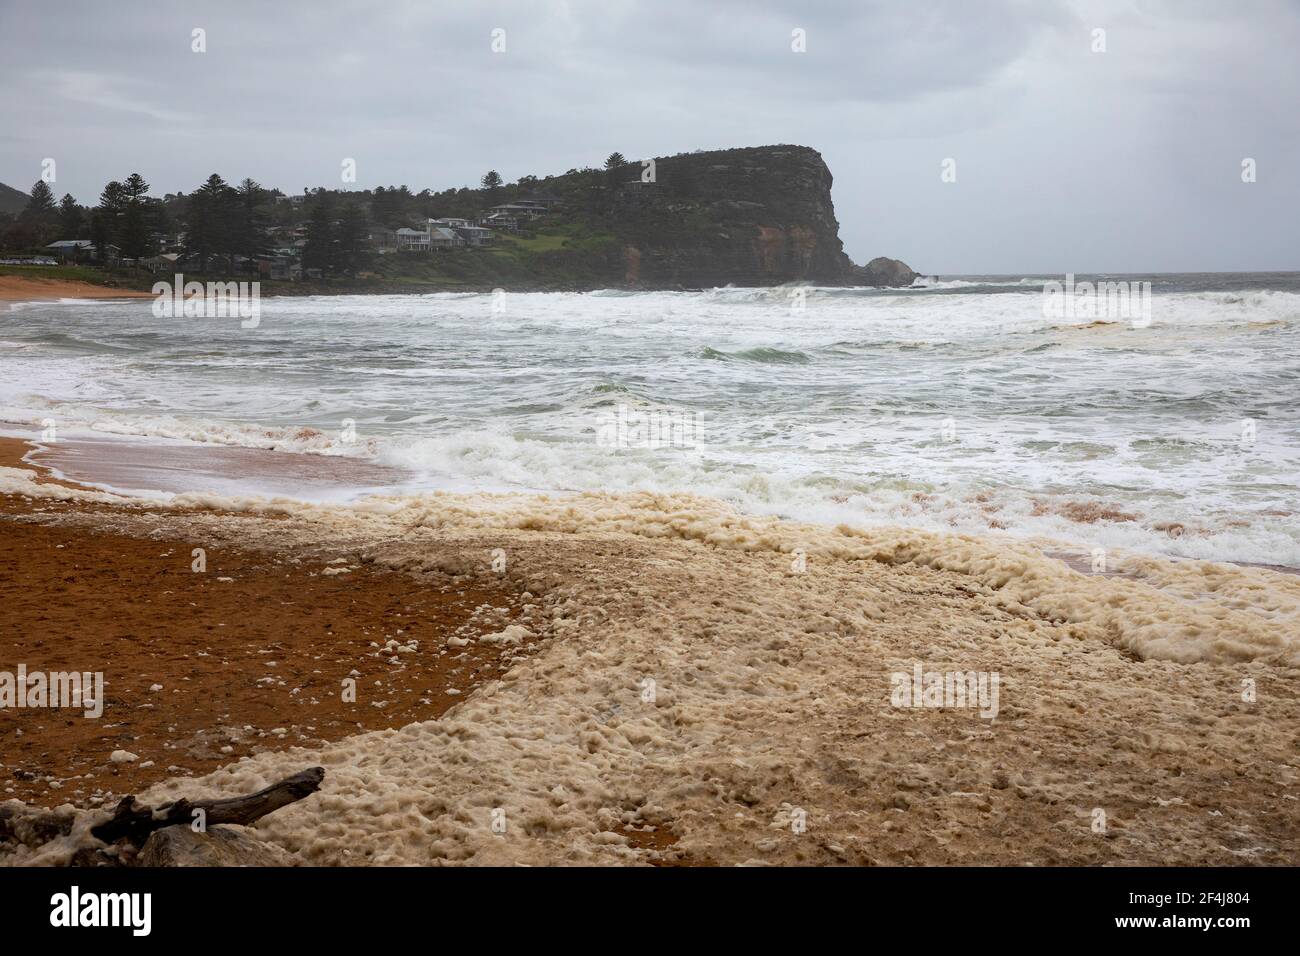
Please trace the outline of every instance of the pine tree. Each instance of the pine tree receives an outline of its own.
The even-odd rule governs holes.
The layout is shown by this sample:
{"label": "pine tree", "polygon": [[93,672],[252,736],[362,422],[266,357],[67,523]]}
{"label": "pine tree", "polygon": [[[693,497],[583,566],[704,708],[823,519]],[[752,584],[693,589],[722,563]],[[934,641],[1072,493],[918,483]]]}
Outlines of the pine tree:
{"label": "pine tree", "polygon": [[190,197],[185,247],[186,253],[198,257],[200,272],[207,272],[210,258],[232,255],[235,245],[235,222],[236,192],[215,172]]}
{"label": "pine tree", "polygon": [[84,238],[82,232],[85,226],[85,214],[82,208],[70,194],[65,194],[60,202],[58,216],[58,234],[60,239],[69,240],[75,240]]}
{"label": "pine tree", "polygon": [[90,213],[90,237],[96,256],[97,261],[102,264],[106,261],[107,253],[107,247],[112,244],[114,225],[110,214],[102,207],[97,207]]}
{"label": "pine tree", "polygon": [[268,245],[267,227],[268,217],[266,206],[268,194],[264,187],[247,177],[237,189],[238,210],[235,225],[235,245],[241,255],[253,260],[266,253]]}
{"label": "pine tree", "polygon": [[491,170],[482,177],[481,182],[482,188],[486,190],[489,204],[494,204],[497,198],[500,189],[503,184],[502,178],[497,171]]}
{"label": "pine tree", "polygon": [[324,274],[332,270],[336,263],[335,241],[336,235],[332,195],[322,191],[317,197],[307,227],[306,243],[303,252],[302,261],[304,269],[319,269]]}
{"label": "pine tree", "polygon": [[124,258],[139,260],[154,254],[156,250],[152,232],[148,196],[149,184],[137,173],[132,173],[122,185],[123,205],[121,220],[120,241],[121,253]]}
{"label": "pine tree", "polygon": [[43,226],[51,226],[55,223],[57,216],[57,208],[53,193],[48,184],[43,180],[38,180],[33,186],[30,192],[30,197],[26,206],[19,217],[19,222]]}
{"label": "pine tree", "polygon": [[337,269],[347,275],[354,275],[368,264],[369,252],[367,223],[364,213],[356,203],[350,201],[343,206],[337,227],[334,264]]}
{"label": "pine tree", "polygon": [[106,185],[101,194],[99,204],[92,214],[92,233],[91,237],[99,262],[104,263],[107,259],[107,246],[112,245],[120,245],[121,220],[126,202],[124,185],[120,182],[112,181]]}

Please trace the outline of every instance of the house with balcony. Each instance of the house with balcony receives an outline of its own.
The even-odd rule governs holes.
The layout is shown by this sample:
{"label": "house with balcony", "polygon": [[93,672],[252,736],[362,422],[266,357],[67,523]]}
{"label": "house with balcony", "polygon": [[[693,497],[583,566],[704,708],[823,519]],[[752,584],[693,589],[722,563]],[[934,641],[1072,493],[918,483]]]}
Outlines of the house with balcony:
{"label": "house with balcony", "polygon": [[489,229],[506,231],[512,233],[518,232],[519,227],[517,219],[502,213],[493,213],[479,218],[477,225]]}
{"label": "house with balcony", "polygon": [[464,247],[469,243],[454,229],[436,224],[437,220],[427,220],[424,229],[415,229],[404,227],[396,231],[396,248],[403,251],[427,252],[433,249],[448,249]]}
{"label": "house with balcony", "polygon": [[499,214],[519,220],[526,219],[534,219],[546,213],[548,208],[540,204],[521,201],[514,203],[509,203],[497,205],[490,208],[490,214]]}
{"label": "house with balcony", "polygon": [[431,250],[430,235],[427,231],[414,229],[407,227],[403,227],[396,230],[396,248],[400,251],[409,251],[424,252]]}
{"label": "house with balcony", "polygon": [[480,226],[466,225],[453,230],[470,246],[482,246],[491,245],[495,239],[491,230]]}

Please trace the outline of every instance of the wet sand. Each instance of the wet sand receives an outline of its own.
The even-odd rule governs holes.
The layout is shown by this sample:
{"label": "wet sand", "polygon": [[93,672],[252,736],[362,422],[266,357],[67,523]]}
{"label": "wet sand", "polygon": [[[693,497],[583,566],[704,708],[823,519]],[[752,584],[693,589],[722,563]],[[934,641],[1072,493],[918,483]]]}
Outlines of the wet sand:
{"label": "wet sand", "polygon": [[[519,594],[502,587],[433,588],[397,573],[361,564],[350,550],[294,554],[217,545],[201,537],[135,536],[104,531],[105,509],[62,503],[34,506],[10,495],[0,500],[0,670],[103,672],[107,702],[102,717],[88,720],[80,710],[0,709],[0,796],[51,807],[67,802],[94,807],[172,776],[200,774],[244,756],[436,718],[504,669],[502,648],[477,642],[448,647],[448,636],[489,634],[521,619]],[[0,438],[0,465],[19,468],[26,443]],[[138,760],[115,763],[109,757],[116,749],[136,753]],[[205,570],[195,573],[193,549],[204,548]],[[356,697],[344,701],[343,680],[355,680]]]}
{"label": "wet sand", "polygon": [[114,438],[60,438],[57,442],[45,443],[27,455],[30,463],[48,468],[72,482],[135,492],[181,493],[195,491],[236,494],[255,488],[259,494],[314,498],[334,496],[349,497],[368,491],[401,485],[409,476],[406,471],[347,457],[306,454],[222,445],[198,445],[179,442],[142,441]]}

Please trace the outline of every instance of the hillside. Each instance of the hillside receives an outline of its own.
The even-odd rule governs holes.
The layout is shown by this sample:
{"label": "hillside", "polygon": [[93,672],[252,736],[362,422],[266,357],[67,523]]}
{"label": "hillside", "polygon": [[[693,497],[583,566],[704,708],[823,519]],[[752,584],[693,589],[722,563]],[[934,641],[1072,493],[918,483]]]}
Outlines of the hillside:
{"label": "hillside", "polygon": [[518,235],[500,232],[495,248],[380,257],[375,269],[384,279],[472,286],[579,288],[614,286],[673,289],[724,285],[761,286],[803,281],[824,284],[863,284],[872,277],[852,264],[843,251],[831,197],[833,177],[819,153],[809,147],[782,145],[699,152],[654,158],[653,181],[642,181],[646,164],[636,159],[614,172],[586,168],[543,178],[528,177],[495,190],[467,189],[427,197],[431,215],[473,216],[485,208],[541,195],[563,200],[546,216],[523,223]]}
{"label": "hillside", "polygon": [[0,182],[0,213],[5,213],[16,215],[25,208],[29,197],[27,193],[13,188]]}
{"label": "hillside", "polygon": [[[720,286],[768,286],[799,282],[828,285],[909,285],[915,275],[905,264],[882,258],[857,268],[843,251],[831,196],[833,177],[817,150],[795,144],[692,152],[629,162],[614,154],[603,168],[583,168],[543,177],[527,176],[491,187],[412,192],[404,185],[355,190],[316,188],[292,197],[256,186],[255,215],[260,231],[251,231],[235,191],[215,174],[201,189],[147,201],[155,250],[186,252],[186,234],[209,236],[209,266],[228,269],[252,247],[276,256],[284,272],[274,280],[267,272],[267,292],[435,291],[439,289],[584,290],[601,288],[674,289]],[[434,245],[431,222],[452,223],[465,234],[447,233]],[[11,248],[30,253],[41,244],[21,232]],[[122,281],[137,286],[149,277],[114,268]],[[0,195],[22,210],[28,197],[10,189]],[[85,229],[66,237],[51,229],[47,238],[85,238]],[[186,272],[197,273],[195,262],[182,262]]]}

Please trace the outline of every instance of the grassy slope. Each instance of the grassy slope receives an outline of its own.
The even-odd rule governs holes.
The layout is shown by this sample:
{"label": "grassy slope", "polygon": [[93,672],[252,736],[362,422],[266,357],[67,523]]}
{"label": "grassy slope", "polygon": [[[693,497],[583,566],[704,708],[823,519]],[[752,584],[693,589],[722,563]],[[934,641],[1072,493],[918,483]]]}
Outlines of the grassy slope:
{"label": "grassy slope", "polygon": [[[478,291],[501,287],[519,291],[591,288],[615,280],[606,265],[608,251],[618,246],[611,234],[591,232],[572,223],[552,223],[522,237],[499,234],[496,246],[420,253],[392,253],[375,257],[367,278],[338,277],[295,282],[260,279],[263,295],[286,295],[431,292],[445,290]],[[76,280],[115,287],[149,289],[154,281],[171,277],[130,270],[103,270],[89,266],[0,266],[0,274]],[[224,278],[187,274],[188,279]]]}
{"label": "grassy slope", "polygon": [[0,265],[0,275],[68,281],[77,281],[100,285],[123,288],[137,288],[148,289],[154,280],[154,276],[124,272],[116,274],[90,266],[32,266]]}

